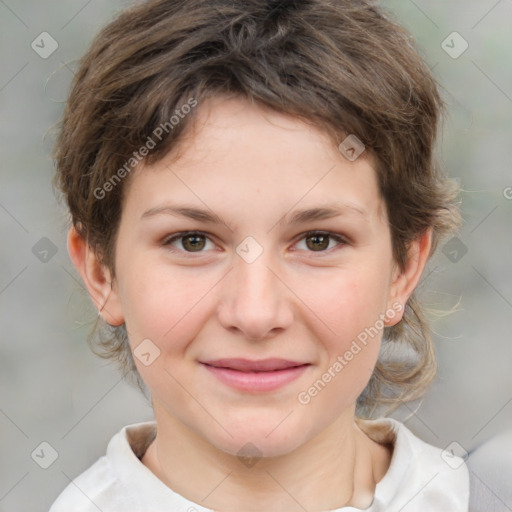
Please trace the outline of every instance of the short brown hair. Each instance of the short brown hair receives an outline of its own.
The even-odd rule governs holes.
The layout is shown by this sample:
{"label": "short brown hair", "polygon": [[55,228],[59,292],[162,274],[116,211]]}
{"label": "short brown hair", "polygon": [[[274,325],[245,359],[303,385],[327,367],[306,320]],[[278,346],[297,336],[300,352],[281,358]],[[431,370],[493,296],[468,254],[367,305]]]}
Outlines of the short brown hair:
{"label": "short brown hair", "polygon": [[[126,165],[159,125],[169,128],[144,159],[146,164],[156,163],[177,145],[186,126],[194,119],[194,111],[171,127],[170,119],[192,98],[199,103],[210,95],[234,94],[314,124],[339,144],[348,134],[356,135],[375,159],[379,188],[387,207],[395,261],[403,268],[409,243],[431,226],[433,230],[432,255],[441,238],[454,231],[461,220],[455,202],[457,186],[442,173],[433,154],[443,106],[437,83],[409,35],[384,8],[366,0],[152,0],[127,8],[101,30],[80,62],[63,115],[53,155],[56,163],[56,181],[69,206],[72,223],[113,273],[116,236],[128,179],[115,179],[130,173]],[[435,353],[428,324],[414,294],[406,305],[403,321],[384,330],[383,346],[405,344],[415,355],[409,362],[380,357],[369,383],[358,400],[359,412],[385,403],[394,404],[420,397],[436,374]],[[136,373],[124,326],[111,329],[111,336],[99,340],[103,356],[118,359],[126,375]]]}

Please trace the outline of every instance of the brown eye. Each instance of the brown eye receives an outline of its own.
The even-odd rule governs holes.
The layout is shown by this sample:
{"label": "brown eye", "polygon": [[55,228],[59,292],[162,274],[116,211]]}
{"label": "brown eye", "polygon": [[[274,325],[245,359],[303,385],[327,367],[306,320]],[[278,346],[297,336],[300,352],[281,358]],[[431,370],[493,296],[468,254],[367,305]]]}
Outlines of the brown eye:
{"label": "brown eye", "polygon": [[199,251],[203,249],[205,245],[204,236],[202,235],[192,234],[194,235],[187,235],[182,238],[182,244],[183,248],[192,252]]}
{"label": "brown eye", "polygon": [[167,246],[172,246],[173,249],[182,250],[186,252],[202,252],[206,245],[208,238],[205,234],[197,232],[190,232],[188,233],[180,233],[172,236],[164,240],[163,244]]}
{"label": "brown eye", "polygon": [[[332,241],[337,242],[338,246],[342,246],[347,244],[347,241],[341,236],[333,233],[325,232],[320,232],[309,232],[305,233],[303,237],[300,241],[305,240],[306,251],[313,252],[328,252],[332,249],[328,247]],[[337,249],[334,245],[333,249]]]}
{"label": "brown eye", "polygon": [[319,250],[325,250],[329,245],[329,236],[321,234],[314,234],[306,237],[306,240],[312,243],[305,243],[310,249],[314,251]]}

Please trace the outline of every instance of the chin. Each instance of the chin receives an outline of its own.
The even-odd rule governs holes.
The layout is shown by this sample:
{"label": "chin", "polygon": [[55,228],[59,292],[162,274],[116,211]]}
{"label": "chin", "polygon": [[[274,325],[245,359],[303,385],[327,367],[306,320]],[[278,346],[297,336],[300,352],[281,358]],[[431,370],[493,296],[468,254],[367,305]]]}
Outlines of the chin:
{"label": "chin", "polygon": [[240,420],[236,423],[224,424],[225,428],[232,436],[222,429],[217,429],[213,438],[212,431],[204,432],[207,441],[225,453],[241,457],[277,457],[290,453],[307,441],[305,429],[300,429],[298,425],[287,424],[290,418],[283,420],[287,414],[282,414],[278,421],[271,417],[263,423],[260,418],[258,422],[251,422],[248,418],[246,421]]}
{"label": "chin", "polygon": [[276,436],[272,441],[264,435],[257,436],[249,435],[243,436],[238,435],[233,438],[226,438],[222,440],[209,440],[216,448],[229,455],[236,456],[240,459],[242,463],[246,463],[246,459],[255,460],[264,457],[277,457],[286,455],[293,451],[301,444],[290,437],[285,438]]}

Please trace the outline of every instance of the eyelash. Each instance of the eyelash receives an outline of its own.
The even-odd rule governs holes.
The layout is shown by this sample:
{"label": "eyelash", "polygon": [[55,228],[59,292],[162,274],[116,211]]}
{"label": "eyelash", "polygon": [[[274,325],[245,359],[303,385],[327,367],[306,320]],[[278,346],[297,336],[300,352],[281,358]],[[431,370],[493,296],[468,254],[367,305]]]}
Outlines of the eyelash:
{"label": "eyelash", "polygon": [[[302,234],[295,244],[311,236],[327,236],[331,239],[339,243],[341,246],[350,244],[349,243],[346,238],[335,233],[324,231],[314,230],[312,231],[308,231]],[[165,238],[161,244],[165,246],[170,246],[171,243],[182,238],[193,235],[198,235],[203,236],[212,241],[206,232],[199,231],[189,231],[185,232],[180,232]],[[192,255],[193,254],[200,254],[205,251],[192,252],[194,251],[187,251],[183,249],[179,249],[172,247],[171,250],[181,252]],[[323,254],[328,253],[340,246],[336,246],[336,247],[329,249],[318,251],[307,251],[307,252]]]}

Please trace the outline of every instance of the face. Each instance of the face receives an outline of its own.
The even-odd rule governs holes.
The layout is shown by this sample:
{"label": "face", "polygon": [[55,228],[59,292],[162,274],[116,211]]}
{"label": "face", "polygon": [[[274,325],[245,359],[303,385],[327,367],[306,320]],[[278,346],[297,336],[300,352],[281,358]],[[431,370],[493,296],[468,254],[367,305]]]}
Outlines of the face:
{"label": "face", "polygon": [[[138,370],[151,391],[156,415],[166,416],[225,452],[234,454],[251,441],[266,456],[285,454],[306,443],[346,414],[352,414],[355,401],[368,382],[378,357],[385,313],[394,309],[397,322],[397,273],[392,256],[391,236],[373,165],[365,153],[351,163],[322,132],[294,118],[259,108],[241,99],[216,99],[199,104],[197,123],[181,145],[179,159],[172,153],[159,163],[136,169],[126,193],[116,247],[116,280],[109,306],[125,321]],[[320,212],[298,215],[302,210],[335,209],[335,214],[327,217]]]}

